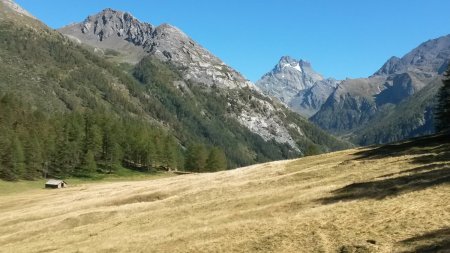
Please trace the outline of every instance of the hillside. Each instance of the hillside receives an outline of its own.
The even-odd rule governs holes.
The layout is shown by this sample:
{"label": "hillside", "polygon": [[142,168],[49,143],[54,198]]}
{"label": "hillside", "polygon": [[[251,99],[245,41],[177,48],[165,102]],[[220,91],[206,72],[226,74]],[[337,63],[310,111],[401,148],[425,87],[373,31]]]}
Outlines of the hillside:
{"label": "hillside", "polygon": [[123,182],[77,185],[61,190],[48,190],[38,189],[15,194],[0,196],[0,251],[9,252],[76,251],[81,252],[125,252],[148,251],[167,252],[206,252],[217,251],[240,252],[258,251],[267,252],[433,252],[450,249],[449,171],[450,165],[450,141],[448,136],[435,136],[379,147],[354,149],[294,160],[274,162],[218,173],[187,175],[148,181]]}
{"label": "hillside", "polygon": [[[161,153],[151,157],[148,145],[161,149],[164,145],[159,141],[139,137],[153,135],[157,139],[168,135],[176,154],[171,155],[172,167],[183,169],[188,156],[189,147],[201,144],[206,151],[216,147],[225,153],[228,161],[227,169],[256,163],[295,157],[345,148],[350,145],[331,136],[259,92],[253,85],[197,44],[176,28],[164,24],[154,29],[128,15],[126,20],[131,20],[133,25],[139,24],[152,31],[154,42],[161,46],[154,54],[142,54],[135,65],[108,60],[108,56],[115,56],[117,52],[112,49],[101,54],[91,47],[70,39],[40,22],[9,0],[1,0],[0,5],[0,57],[2,61],[0,68],[0,98],[3,102],[0,117],[7,119],[0,121],[3,148],[0,148],[0,178],[16,178],[4,175],[18,174],[18,178],[24,178],[22,165],[35,150],[45,149],[32,178],[43,173],[43,165],[60,162],[58,144],[71,146],[67,153],[68,171],[78,171],[89,156],[85,143],[89,138],[84,131],[87,115],[95,115],[97,135],[101,136],[94,155],[95,163],[100,165],[109,159],[105,147],[112,145],[108,138],[113,130],[116,160],[117,165],[134,165],[140,169],[149,169],[150,160],[164,160]],[[216,64],[222,74],[210,73],[205,63]],[[160,56],[161,50],[171,50],[171,62]],[[108,9],[100,15],[122,15],[126,14]],[[190,53],[176,54],[181,49],[177,43],[185,44]],[[40,135],[31,128],[38,124],[47,134]],[[188,60],[187,56],[195,53],[200,57],[200,61]],[[193,69],[185,69],[182,64],[189,64]],[[11,149],[17,153],[11,157]],[[32,141],[35,148],[29,148]],[[131,132],[127,127],[135,128]]]}

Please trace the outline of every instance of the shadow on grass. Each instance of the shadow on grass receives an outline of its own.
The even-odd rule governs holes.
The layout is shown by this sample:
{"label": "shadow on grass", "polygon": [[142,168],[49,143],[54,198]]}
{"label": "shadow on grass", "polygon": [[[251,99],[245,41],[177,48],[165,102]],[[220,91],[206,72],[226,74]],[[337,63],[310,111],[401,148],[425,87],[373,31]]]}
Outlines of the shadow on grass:
{"label": "shadow on grass", "polygon": [[[358,152],[356,160],[372,160],[398,156],[415,154],[420,156],[411,159],[411,164],[418,164],[418,167],[396,173],[389,174],[379,177],[375,180],[350,184],[340,189],[333,191],[333,196],[318,200],[325,204],[328,204],[340,201],[347,201],[359,199],[382,199],[387,197],[424,189],[438,185],[450,183],[450,164],[436,163],[439,162],[450,162],[450,135],[435,135],[431,136],[418,138],[405,142],[385,145],[368,150]],[[390,178],[382,179],[386,177],[392,177]]]}
{"label": "shadow on grass", "polygon": [[396,157],[406,155],[413,155],[428,154],[423,156],[415,158],[412,162],[417,163],[425,163],[441,161],[450,161],[450,134],[440,134],[438,135],[428,136],[416,138],[403,142],[384,145],[369,150],[365,150],[355,153],[359,157],[355,160],[366,160],[381,159],[389,157]]}
{"label": "shadow on grass", "polygon": [[414,250],[410,251],[406,251],[403,253],[412,252],[422,253],[441,252],[450,252],[450,228],[445,228],[437,230],[422,235],[404,240],[399,243],[406,245],[413,245]]}
{"label": "shadow on grass", "polygon": [[[414,174],[381,180],[371,181],[351,184],[344,187],[333,192],[333,196],[321,199],[322,203],[328,204],[340,201],[347,201],[359,199],[382,199],[387,197],[424,189],[433,186],[450,183],[450,167],[446,167],[418,173]],[[423,169],[419,167],[415,169],[419,171]],[[429,169],[430,166],[425,166]],[[437,165],[436,165],[436,167],[442,167]]]}

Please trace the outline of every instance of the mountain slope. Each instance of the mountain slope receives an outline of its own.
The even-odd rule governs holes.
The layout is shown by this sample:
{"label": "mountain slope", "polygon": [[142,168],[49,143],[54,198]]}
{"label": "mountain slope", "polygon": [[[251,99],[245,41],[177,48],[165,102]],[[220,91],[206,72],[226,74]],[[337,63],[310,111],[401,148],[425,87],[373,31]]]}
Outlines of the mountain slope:
{"label": "mountain slope", "polygon": [[364,145],[378,143],[384,143],[421,135],[433,133],[434,130],[432,126],[434,101],[444,71],[447,67],[450,54],[450,34],[421,44],[416,48],[401,58],[393,57],[386,62],[373,76],[365,79],[346,80],[339,85],[340,89],[336,89],[319,111],[310,119],[327,131],[347,136],[358,144]]}
{"label": "mountain slope", "polygon": [[450,250],[449,173],[449,137],[435,136],[380,147],[350,150],[293,160],[267,163],[225,172],[179,176],[157,180],[74,185],[69,181],[69,188],[56,191],[37,189],[21,193],[0,196],[0,244],[5,252],[36,252],[40,250],[58,250],[88,252],[94,251],[203,252],[219,251],[246,252],[436,252]]}
{"label": "mountain slope", "polygon": [[204,143],[207,147],[218,146],[224,150],[229,160],[229,168],[259,162],[294,157],[313,152],[321,152],[348,147],[349,144],[338,140],[326,134],[303,119],[291,114],[286,108],[280,106],[261,94],[246,81],[242,83],[236,79],[230,85],[217,79],[216,85],[196,82],[186,77],[186,70],[172,61],[163,61],[155,54],[147,54],[136,66],[112,64],[78,43],[47,27],[39,21],[2,7],[0,14],[1,21],[0,26],[0,56],[3,63],[0,67],[0,95],[13,95],[23,102],[26,108],[49,115],[91,112],[100,112],[124,120],[130,118],[146,122],[150,126],[164,129],[176,138],[181,148],[186,148],[192,143]]}
{"label": "mountain slope", "polygon": [[442,83],[440,78],[437,78],[425,87],[416,93],[397,104],[395,109],[387,109],[380,112],[371,120],[370,124],[355,130],[351,141],[363,145],[369,145],[375,143],[388,143],[403,139],[407,136],[418,136],[434,133],[434,116],[433,112],[438,91]]}
{"label": "mountain slope", "polygon": [[[254,85],[237,72],[226,65],[219,59],[198,44],[177,28],[167,24],[155,27],[149,24],[140,22],[128,13],[107,9],[99,13],[88,17],[85,21],[62,28],[61,32],[90,46],[103,49],[118,50],[122,53],[128,52],[111,45],[128,45],[144,50],[143,56],[152,57],[174,66],[182,80],[177,80],[177,86],[182,85],[189,92],[191,88],[182,83],[191,83],[196,90],[209,92],[213,89],[213,94],[227,97],[228,101],[222,105],[232,117],[252,132],[260,136],[267,141],[274,140],[279,143],[286,143],[294,150],[301,151],[292,135],[302,136],[301,126],[295,126],[285,120],[286,109],[261,94]],[[302,125],[308,124],[304,120]]]}

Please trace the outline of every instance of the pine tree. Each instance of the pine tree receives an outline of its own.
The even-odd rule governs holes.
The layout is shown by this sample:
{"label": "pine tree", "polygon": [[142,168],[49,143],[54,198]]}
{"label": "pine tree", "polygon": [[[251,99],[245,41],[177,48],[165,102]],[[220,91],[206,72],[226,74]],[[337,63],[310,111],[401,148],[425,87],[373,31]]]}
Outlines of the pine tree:
{"label": "pine tree", "polygon": [[101,154],[102,148],[102,135],[101,130],[95,121],[96,121],[95,117],[92,115],[86,115],[85,118],[85,151],[86,154],[89,150],[93,153],[95,157],[99,158]]}
{"label": "pine tree", "polygon": [[69,117],[63,118],[64,122],[62,127],[59,131],[58,136],[56,143],[56,152],[53,156],[50,169],[49,174],[55,176],[62,177],[76,173],[76,169],[80,166],[83,159],[82,144],[82,128],[80,123],[75,115],[70,115]]}
{"label": "pine tree", "polygon": [[[5,128],[1,127],[0,128],[0,178],[4,180],[11,181],[17,180],[17,175],[15,175],[12,169],[11,158],[11,153],[10,149],[11,145],[11,137],[9,137],[13,134]],[[3,109],[0,106],[0,110]],[[3,97],[2,100],[4,99]]]}
{"label": "pine tree", "polygon": [[167,135],[164,140],[163,162],[163,166],[164,166],[169,169],[176,169],[177,153],[176,141],[174,140],[172,136],[168,135]]}
{"label": "pine tree", "polygon": [[444,76],[443,82],[443,86],[440,89],[438,95],[438,99],[435,116],[436,122],[436,131],[440,132],[450,130],[450,66],[449,68]]}
{"label": "pine tree", "polygon": [[107,167],[108,167],[109,173],[111,173],[115,170],[116,166],[120,164],[120,160],[121,161],[123,156],[122,149],[117,139],[117,131],[112,126],[108,126],[104,131],[103,146],[103,158],[106,163]]}
{"label": "pine tree", "polygon": [[108,160],[109,165],[108,163],[109,173],[110,173],[114,172],[118,165],[119,167],[123,155],[121,146],[116,142],[114,142],[111,146],[110,152],[110,156]]}
{"label": "pine tree", "polygon": [[16,135],[13,139],[11,151],[12,151],[11,158],[12,159],[13,173],[19,177],[20,177],[24,174],[25,168],[25,157],[22,144],[20,140]]}
{"label": "pine tree", "polygon": [[25,147],[26,167],[26,171],[24,177],[25,178],[29,180],[35,179],[39,177],[40,176],[43,169],[43,164],[44,162],[40,144],[37,137],[33,136],[26,144]]}
{"label": "pine tree", "polygon": [[209,171],[217,171],[226,169],[227,167],[226,157],[224,153],[221,149],[217,147],[213,147],[210,152],[208,158],[206,162],[206,169]]}
{"label": "pine tree", "polygon": [[88,176],[96,171],[97,166],[96,163],[94,153],[93,151],[89,150],[85,155],[83,161],[82,176]]}
{"label": "pine tree", "polygon": [[145,166],[147,167],[147,171],[150,171],[151,168],[154,167],[154,162],[156,154],[154,144],[152,140],[148,140],[145,147]]}

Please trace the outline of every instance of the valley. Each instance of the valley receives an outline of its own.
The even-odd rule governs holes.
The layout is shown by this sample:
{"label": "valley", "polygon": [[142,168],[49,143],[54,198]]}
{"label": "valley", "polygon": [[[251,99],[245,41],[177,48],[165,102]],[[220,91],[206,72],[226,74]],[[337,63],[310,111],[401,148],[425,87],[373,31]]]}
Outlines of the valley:
{"label": "valley", "polygon": [[[341,80],[327,77],[314,70],[310,62],[283,55],[275,66],[254,83],[179,28],[169,23],[152,24],[138,19],[129,12],[105,8],[56,30],[11,0],[0,0],[0,171],[0,252],[337,252],[341,253],[450,252],[450,77],[448,71],[450,55],[450,34],[424,42],[402,57],[392,57],[369,77]],[[264,37],[251,41],[255,47],[263,40],[264,50],[284,47],[283,43],[268,44],[267,30],[274,33],[293,22],[284,20],[284,25],[270,30],[270,19],[264,20]],[[56,189],[46,189],[46,179],[61,179],[56,184],[69,186]],[[152,8],[161,3],[151,3],[146,18],[167,10]],[[215,30],[212,24],[201,23],[202,34]],[[226,24],[233,37],[241,36],[236,26]],[[237,48],[220,40],[227,52]],[[247,53],[240,58],[260,57]],[[170,7],[170,16],[180,16]]]}

